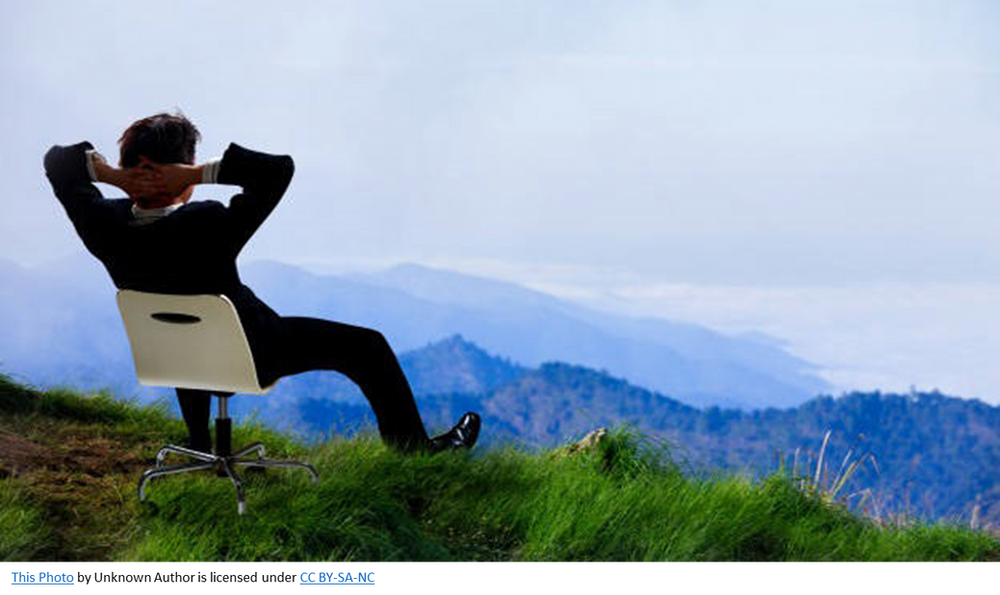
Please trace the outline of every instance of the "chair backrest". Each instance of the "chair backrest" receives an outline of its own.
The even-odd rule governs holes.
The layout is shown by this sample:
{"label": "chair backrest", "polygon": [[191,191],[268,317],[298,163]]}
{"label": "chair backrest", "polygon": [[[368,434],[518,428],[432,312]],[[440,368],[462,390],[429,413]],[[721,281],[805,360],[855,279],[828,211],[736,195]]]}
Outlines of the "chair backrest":
{"label": "chair backrest", "polygon": [[224,295],[176,295],[149,293],[131,290],[120,290],[117,294],[117,301],[131,346],[137,375],[141,384],[237,393],[264,394],[271,388],[260,387],[251,351],[234,305]]}

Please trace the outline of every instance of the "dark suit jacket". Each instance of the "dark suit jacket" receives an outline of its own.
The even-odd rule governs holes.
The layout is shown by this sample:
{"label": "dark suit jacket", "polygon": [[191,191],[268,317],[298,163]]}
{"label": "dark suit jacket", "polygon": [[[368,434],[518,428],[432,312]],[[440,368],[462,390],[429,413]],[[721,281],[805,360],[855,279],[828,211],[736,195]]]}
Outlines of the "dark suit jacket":
{"label": "dark suit jacket", "polygon": [[242,248],[280,200],[293,175],[294,165],[291,157],[265,154],[231,144],[224,153],[218,173],[218,183],[241,186],[243,191],[231,198],[228,207],[216,201],[197,201],[188,203],[162,219],[141,226],[133,224],[132,203],[129,198],[106,200],[91,181],[86,166],[85,151],[93,148],[89,142],[68,146],[54,146],[45,155],[44,164],[47,177],[87,249],[102,262],[117,288],[175,294],[224,294],[232,300],[246,332],[261,383],[265,386],[276,379],[276,360],[279,316],[258,298],[240,280],[235,261]]}

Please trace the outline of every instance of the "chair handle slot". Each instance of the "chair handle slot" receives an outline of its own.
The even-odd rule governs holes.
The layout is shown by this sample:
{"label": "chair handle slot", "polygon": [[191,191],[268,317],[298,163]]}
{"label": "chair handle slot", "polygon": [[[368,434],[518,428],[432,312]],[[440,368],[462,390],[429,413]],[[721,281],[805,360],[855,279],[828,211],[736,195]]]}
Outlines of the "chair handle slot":
{"label": "chair handle slot", "polygon": [[154,320],[171,324],[195,324],[201,321],[200,317],[188,314],[171,312],[157,312],[150,315]]}

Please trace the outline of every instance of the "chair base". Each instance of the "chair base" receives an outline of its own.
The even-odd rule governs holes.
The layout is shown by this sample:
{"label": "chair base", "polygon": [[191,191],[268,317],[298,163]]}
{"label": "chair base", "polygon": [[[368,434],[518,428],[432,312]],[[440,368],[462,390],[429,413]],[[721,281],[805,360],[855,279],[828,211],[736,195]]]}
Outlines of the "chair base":
{"label": "chair base", "polygon": [[[315,467],[305,462],[286,460],[272,460],[264,458],[266,451],[264,445],[258,442],[228,455],[219,455],[203,452],[180,446],[168,445],[162,448],[157,455],[155,468],[146,470],[138,482],[138,494],[140,501],[145,500],[145,484],[153,479],[164,476],[203,470],[216,469],[220,475],[228,477],[232,482],[236,490],[238,514],[245,514],[246,506],[242,480],[236,472],[236,466],[256,468],[300,468],[309,472],[313,483],[318,483],[319,475]],[[195,460],[195,462],[173,466],[164,466],[164,458],[171,453],[181,455]],[[257,458],[243,458],[256,452]]]}

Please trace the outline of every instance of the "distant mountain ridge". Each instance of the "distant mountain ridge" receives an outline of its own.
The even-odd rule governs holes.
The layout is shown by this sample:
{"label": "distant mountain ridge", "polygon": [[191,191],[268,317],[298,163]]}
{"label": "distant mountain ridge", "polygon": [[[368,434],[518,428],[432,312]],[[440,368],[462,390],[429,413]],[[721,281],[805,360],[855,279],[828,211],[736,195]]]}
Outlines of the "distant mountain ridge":
{"label": "distant mountain ridge", "polygon": [[[281,314],[321,317],[380,329],[400,353],[458,333],[492,353],[502,353],[521,366],[536,366],[546,361],[562,361],[604,370],[694,405],[751,408],[774,406],[794,406],[830,388],[815,373],[815,366],[788,354],[777,345],[754,338],[727,336],[695,325],[656,320],[639,320],[597,312],[509,283],[406,264],[370,275],[318,276],[292,266],[271,262],[254,262],[241,267],[245,283]],[[0,323],[9,333],[0,337],[0,364],[23,375],[22,380],[41,383],[68,383],[82,387],[110,387],[120,394],[150,394],[135,386],[127,344],[113,300],[114,290],[103,268],[91,257],[82,255],[33,269],[0,265]]]}
{"label": "distant mountain ridge", "polygon": [[[421,299],[489,312],[492,318],[509,321],[519,332],[516,341],[481,333],[465,335],[493,353],[503,353],[532,366],[547,361],[563,361],[606,370],[634,383],[667,393],[694,406],[713,405],[744,408],[795,405],[831,388],[826,382],[813,374],[818,367],[786,353],[778,339],[757,332],[735,336],[723,335],[698,325],[651,318],[632,318],[597,311],[515,284],[413,264],[401,264],[379,272],[353,276],[361,281],[402,290]],[[583,326],[580,336],[566,331],[575,323]],[[539,313],[523,321],[524,311]]]}
{"label": "distant mountain ridge", "polygon": [[400,359],[408,381],[416,394],[483,393],[507,384],[526,374],[529,370],[506,359],[495,357],[457,334],[441,341],[430,344],[421,349],[404,353]]}

